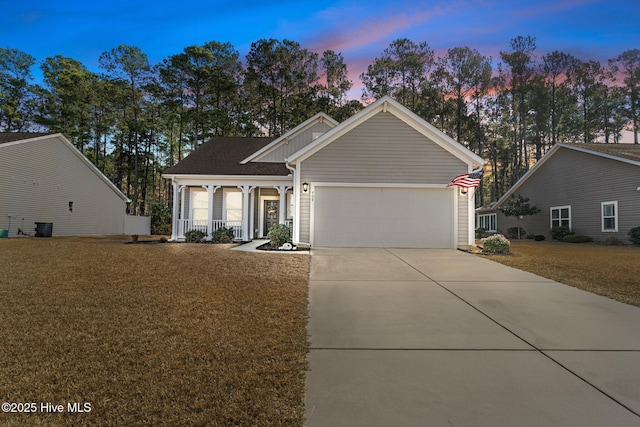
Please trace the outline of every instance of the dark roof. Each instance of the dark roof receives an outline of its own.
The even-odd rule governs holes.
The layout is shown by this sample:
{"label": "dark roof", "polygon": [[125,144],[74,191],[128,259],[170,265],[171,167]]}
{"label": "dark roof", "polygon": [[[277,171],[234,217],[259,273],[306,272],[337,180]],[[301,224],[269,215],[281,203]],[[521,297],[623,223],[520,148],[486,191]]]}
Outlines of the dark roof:
{"label": "dark roof", "polygon": [[579,143],[577,144],[562,144],[570,147],[581,148],[600,153],[638,162],[640,162],[640,144],[630,144],[626,143],[612,144],[597,143],[593,144]]}
{"label": "dark roof", "polygon": [[250,175],[273,176],[286,176],[290,174],[284,163],[250,162],[243,164],[239,163],[274,140],[270,138],[243,137],[215,137],[200,146],[177,164],[165,171],[164,174],[209,175]]}
{"label": "dark roof", "polygon": [[0,144],[5,143],[34,138],[43,136],[50,135],[49,133],[39,133],[17,132],[0,132]]}

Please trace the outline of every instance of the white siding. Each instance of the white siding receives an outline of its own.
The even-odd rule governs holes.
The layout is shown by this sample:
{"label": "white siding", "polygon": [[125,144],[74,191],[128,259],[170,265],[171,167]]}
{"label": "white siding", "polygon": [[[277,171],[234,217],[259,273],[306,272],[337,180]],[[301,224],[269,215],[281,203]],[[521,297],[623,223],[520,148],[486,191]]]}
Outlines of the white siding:
{"label": "white siding", "polygon": [[[56,137],[44,139],[0,145],[0,228],[8,228],[8,215],[12,216],[10,235],[15,236],[19,227],[23,224],[26,232],[33,232],[35,222],[53,222],[53,236],[72,235],[88,235],[123,234],[126,205],[123,199],[110,187],[61,140]],[[73,202],[73,212],[69,212],[69,202]]]}

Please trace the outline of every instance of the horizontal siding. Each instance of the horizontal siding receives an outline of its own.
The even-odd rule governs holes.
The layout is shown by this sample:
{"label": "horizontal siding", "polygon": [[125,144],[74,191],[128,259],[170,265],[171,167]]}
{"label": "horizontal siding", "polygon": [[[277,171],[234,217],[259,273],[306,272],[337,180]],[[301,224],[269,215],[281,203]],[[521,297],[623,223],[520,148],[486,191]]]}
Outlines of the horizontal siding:
{"label": "horizontal siding", "polygon": [[289,139],[284,143],[281,144],[275,149],[258,160],[261,162],[283,162],[288,157],[313,141],[313,133],[324,133],[332,128],[330,125],[324,122],[319,122],[309,128]]}
{"label": "horizontal siding", "polygon": [[469,246],[469,195],[461,195],[456,186],[456,194],[458,207],[457,210],[457,228],[458,232],[457,239],[457,243],[458,247],[464,247]]}
{"label": "horizontal siding", "polygon": [[[35,222],[52,222],[54,236],[77,235],[123,234],[126,208],[125,202],[103,181],[64,143],[57,138],[50,138],[41,140],[0,147],[0,157],[2,161],[0,172],[0,228],[8,227],[8,215],[13,217],[11,224],[11,235],[15,236],[18,228],[24,224],[25,232],[33,232]],[[69,212],[69,202],[73,202],[73,212]]]}
{"label": "horizontal siding", "polygon": [[399,183],[446,184],[456,175],[467,171],[467,165],[437,144],[429,140],[397,117],[389,113],[380,113],[341,137],[307,159],[303,163],[303,180],[310,182],[316,181],[323,182]]}
{"label": "horizontal siding", "polygon": [[[536,171],[516,192],[530,198],[529,203],[543,210],[540,214],[523,218],[521,222],[529,234],[541,234],[550,237],[550,207],[570,205],[571,210],[572,227],[576,234],[587,235],[599,242],[611,237],[628,242],[628,230],[640,225],[640,192],[636,191],[640,183],[640,167],[614,160],[565,148],[561,148],[536,170]],[[619,224],[617,233],[601,232],[601,202],[618,201]],[[498,227],[500,232],[505,232],[510,227],[515,227],[518,221],[513,217],[506,217],[498,212]]]}

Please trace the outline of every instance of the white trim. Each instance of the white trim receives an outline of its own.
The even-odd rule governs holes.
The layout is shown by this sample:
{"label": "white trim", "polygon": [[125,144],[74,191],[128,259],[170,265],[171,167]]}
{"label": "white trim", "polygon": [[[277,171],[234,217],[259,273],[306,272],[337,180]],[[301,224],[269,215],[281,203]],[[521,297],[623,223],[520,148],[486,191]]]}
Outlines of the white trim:
{"label": "white trim", "polygon": [[564,209],[568,209],[568,213],[569,217],[568,216],[569,224],[569,230],[573,230],[572,227],[572,212],[571,205],[564,205],[562,206],[550,206],[549,211],[550,229],[554,227],[553,224],[554,218],[553,220],[552,211],[555,210],[559,210],[560,212],[559,211],[560,217],[556,220],[560,221],[560,227],[562,222],[563,217],[561,215],[561,210]]}
{"label": "white trim", "polygon": [[483,214],[479,214],[475,215],[477,223],[475,228],[481,228],[481,218],[484,217],[490,218],[493,217],[493,220],[489,219],[485,222],[489,223],[490,226],[493,221],[494,228],[486,228],[484,229],[488,232],[497,232],[497,213],[481,213]]}
{"label": "white trim", "polygon": [[453,216],[451,223],[451,236],[452,234],[451,248],[458,248],[458,202],[456,189],[451,187],[449,188],[445,185],[423,184],[398,184],[386,183],[382,184],[378,183],[351,183],[311,182],[309,191],[310,195],[310,244],[315,246],[315,191],[316,187],[337,187],[360,188],[391,188],[414,189],[442,189],[454,193],[451,197]]}
{"label": "white trim", "polygon": [[[601,232],[618,232],[618,200],[612,201],[601,202]],[[614,229],[605,229],[605,220],[604,209],[605,205],[614,205],[614,216],[608,216],[605,218],[613,218],[615,222],[615,225]]]}
{"label": "white trim", "polygon": [[444,184],[427,184],[405,183],[356,183],[334,182],[314,182],[310,184],[311,187],[318,186],[345,187],[364,187],[387,188],[435,188],[446,189],[448,185]]}

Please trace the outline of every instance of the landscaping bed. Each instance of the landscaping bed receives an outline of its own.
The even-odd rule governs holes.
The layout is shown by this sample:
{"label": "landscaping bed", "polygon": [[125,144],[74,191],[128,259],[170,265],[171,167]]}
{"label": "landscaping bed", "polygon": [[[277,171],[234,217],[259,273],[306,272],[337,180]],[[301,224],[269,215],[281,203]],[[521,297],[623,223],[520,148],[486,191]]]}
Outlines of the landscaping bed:
{"label": "landscaping bed", "polygon": [[[37,413],[0,413],[0,425],[217,425],[301,426],[304,421],[304,384],[308,346],[306,329],[309,257],[304,255],[277,257],[267,254],[228,251],[223,245],[171,244],[147,245],[125,244],[129,237],[108,238],[6,239],[0,243],[0,258],[3,266],[0,278],[0,396],[3,402],[37,402]],[[65,413],[43,413],[40,405],[47,402],[64,405]],[[75,402],[90,403],[90,412],[69,413],[67,405]]]}
{"label": "landscaping bed", "polygon": [[589,243],[578,244],[550,241],[537,242],[528,240],[526,241],[511,241],[511,247],[512,255],[504,256],[489,256],[488,259],[542,276],[569,285],[623,302],[640,306],[640,247],[626,245],[622,246],[609,246],[601,244]]}

